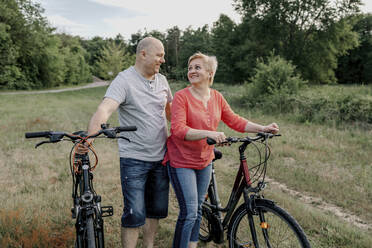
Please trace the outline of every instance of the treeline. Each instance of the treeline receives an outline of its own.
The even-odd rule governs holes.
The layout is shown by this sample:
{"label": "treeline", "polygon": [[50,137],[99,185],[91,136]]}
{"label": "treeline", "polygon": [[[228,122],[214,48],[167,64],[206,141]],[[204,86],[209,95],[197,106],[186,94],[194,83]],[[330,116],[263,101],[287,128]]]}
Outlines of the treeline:
{"label": "treeline", "polygon": [[42,10],[38,4],[34,4],[27,0],[0,0],[0,88],[13,89],[25,89],[57,86],[63,84],[70,84],[91,81],[91,72],[89,67],[85,60],[86,52],[82,47],[78,38],[64,35],[52,34],[53,30],[48,24],[46,19],[41,15]]}
{"label": "treeline", "polygon": [[336,3],[326,0],[311,1],[307,0],[294,1],[286,0],[233,0],[233,4],[242,17],[241,22],[237,24],[224,14],[210,27],[206,25],[197,29],[187,28],[181,31],[176,25],[165,32],[154,30],[132,34],[130,40],[125,40],[119,33],[115,38],[105,39],[98,36],[88,40],[80,37],[63,34],[55,34],[53,29],[42,15],[43,10],[39,5],[28,0],[0,0],[0,89],[24,89],[50,87],[66,84],[76,84],[90,81],[93,75],[106,79],[111,79],[120,71],[134,63],[136,46],[139,40],[149,35],[159,38],[164,43],[166,63],[162,65],[162,71],[169,79],[186,80],[187,58],[195,52],[199,51],[217,56],[219,63],[216,80],[225,83],[238,83],[249,82],[254,78],[258,64],[267,61],[270,56],[277,56],[294,66],[295,72],[305,81],[316,84],[323,83],[354,83],[365,84],[372,83],[372,14],[360,14],[361,0],[341,0]]}

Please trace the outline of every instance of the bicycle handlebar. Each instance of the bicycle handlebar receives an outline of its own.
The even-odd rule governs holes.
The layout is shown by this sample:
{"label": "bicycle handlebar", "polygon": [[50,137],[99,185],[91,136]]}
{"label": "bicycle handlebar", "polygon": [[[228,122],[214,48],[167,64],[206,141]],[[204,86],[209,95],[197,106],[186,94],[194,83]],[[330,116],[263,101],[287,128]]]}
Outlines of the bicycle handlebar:
{"label": "bicycle handlebar", "polygon": [[[264,141],[264,140],[277,136],[281,136],[281,134],[276,134],[261,132],[257,133],[257,136],[253,137],[249,137],[249,136],[243,138],[235,137],[228,137],[225,139],[226,141],[219,143],[222,144],[228,144],[240,142],[247,142],[249,143],[260,140]],[[213,139],[208,137],[207,139],[207,143],[208,145],[212,145],[216,144],[216,141]]]}
{"label": "bicycle handlebar", "polygon": [[45,131],[41,132],[29,132],[25,133],[25,138],[38,138],[43,137],[47,138],[51,136],[52,132],[50,131]]}
{"label": "bicycle handlebar", "polygon": [[102,124],[101,126],[101,130],[94,134],[84,137],[86,135],[81,135],[85,133],[80,131],[78,132],[73,133],[75,134],[70,134],[65,132],[55,131],[29,132],[25,133],[25,138],[29,139],[30,138],[49,138],[49,141],[44,141],[38,144],[36,147],[42,144],[49,143],[55,143],[61,141],[65,137],[69,138],[71,141],[82,140],[90,138],[95,138],[103,134],[108,138],[116,138],[116,134],[122,132],[132,131],[136,131],[138,127],[134,126],[122,126],[110,128],[108,124]]}

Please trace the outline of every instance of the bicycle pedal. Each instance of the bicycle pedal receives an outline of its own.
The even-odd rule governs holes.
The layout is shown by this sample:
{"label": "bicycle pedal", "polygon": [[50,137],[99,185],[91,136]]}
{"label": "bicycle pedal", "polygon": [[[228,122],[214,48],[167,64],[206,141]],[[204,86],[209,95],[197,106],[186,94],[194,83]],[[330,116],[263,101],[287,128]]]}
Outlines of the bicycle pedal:
{"label": "bicycle pedal", "polygon": [[112,206],[102,206],[101,209],[102,217],[106,217],[113,216],[114,212],[114,210]]}

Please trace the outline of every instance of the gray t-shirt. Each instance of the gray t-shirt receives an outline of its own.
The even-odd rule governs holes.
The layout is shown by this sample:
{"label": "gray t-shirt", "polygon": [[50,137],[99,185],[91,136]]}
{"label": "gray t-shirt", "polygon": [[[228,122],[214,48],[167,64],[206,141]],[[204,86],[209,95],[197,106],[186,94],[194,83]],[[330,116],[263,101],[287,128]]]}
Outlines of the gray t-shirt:
{"label": "gray t-shirt", "polygon": [[120,104],[118,110],[119,122],[121,126],[129,126],[133,125],[137,126],[137,131],[133,132],[124,132],[120,135],[129,138],[131,142],[121,139],[118,140],[119,150],[120,157],[131,158],[147,161],[159,161],[163,159],[164,155],[167,136],[167,123],[165,109],[167,102],[171,102],[173,98],[169,85],[165,77],[159,73],[155,75],[155,80],[147,80],[132,67],[119,73],[117,77],[113,80],[106,92],[105,97],[111,98]]}

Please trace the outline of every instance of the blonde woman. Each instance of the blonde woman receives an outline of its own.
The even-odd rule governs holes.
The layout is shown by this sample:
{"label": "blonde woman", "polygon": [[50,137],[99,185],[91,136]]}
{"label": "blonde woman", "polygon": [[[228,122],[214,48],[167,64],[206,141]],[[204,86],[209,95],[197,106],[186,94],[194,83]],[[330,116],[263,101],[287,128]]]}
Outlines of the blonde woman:
{"label": "blonde woman", "polygon": [[197,247],[201,216],[201,206],[205,196],[210,179],[211,171],[211,162],[214,157],[213,146],[209,146],[206,142],[207,137],[214,139],[218,143],[224,141],[226,137],[224,133],[217,131],[218,124],[221,120],[234,130],[241,132],[271,132],[275,133],[279,131],[278,125],[274,123],[264,126],[251,122],[241,117],[233,112],[221,93],[211,88],[217,67],[217,61],[214,56],[210,56],[200,53],[196,53],[189,58],[188,63],[188,79],[191,85],[177,92],[174,96],[171,109],[171,135],[167,141],[167,151],[164,161],[167,165],[169,174],[179,205],[180,210],[174,234],[173,247],[181,248],[186,247]]}

